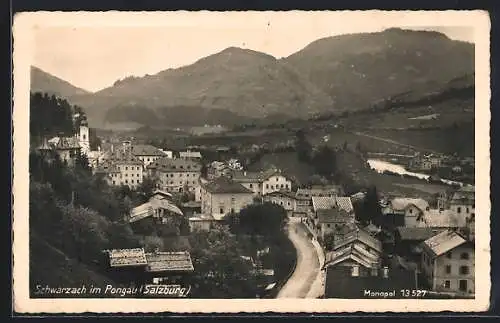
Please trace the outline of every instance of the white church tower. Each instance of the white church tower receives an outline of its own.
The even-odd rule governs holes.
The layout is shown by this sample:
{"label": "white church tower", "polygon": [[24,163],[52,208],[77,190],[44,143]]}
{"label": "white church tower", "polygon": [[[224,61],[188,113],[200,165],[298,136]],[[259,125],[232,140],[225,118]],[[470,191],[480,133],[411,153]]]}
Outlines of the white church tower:
{"label": "white church tower", "polygon": [[79,143],[81,148],[81,152],[87,156],[89,155],[90,149],[89,129],[88,124],[86,119],[83,119],[80,124],[79,135]]}

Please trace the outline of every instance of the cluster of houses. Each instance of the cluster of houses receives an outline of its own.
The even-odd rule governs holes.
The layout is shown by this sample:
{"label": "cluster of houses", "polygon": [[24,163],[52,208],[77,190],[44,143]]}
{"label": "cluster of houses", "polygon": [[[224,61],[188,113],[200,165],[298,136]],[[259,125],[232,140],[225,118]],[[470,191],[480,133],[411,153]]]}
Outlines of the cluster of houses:
{"label": "cluster of houses", "polygon": [[73,114],[73,121],[75,125],[79,125],[77,131],[70,136],[57,136],[50,138],[44,138],[41,145],[36,148],[40,153],[44,154],[52,151],[56,152],[61,160],[71,166],[73,165],[78,155],[83,154],[87,156],[91,156],[93,152],[91,152],[90,147],[89,126],[85,115],[79,113]]}
{"label": "cluster of houses", "polygon": [[411,171],[421,171],[426,172],[443,167],[451,167],[454,173],[462,173],[464,166],[469,166],[474,169],[475,165],[475,160],[473,157],[457,158],[459,157],[441,155],[437,154],[422,154],[418,153],[407,162],[407,168]]}
{"label": "cluster of houses", "polygon": [[[88,125],[83,122],[77,135],[70,138],[53,138],[38,149],[55,149],[69,164],[80,150],[89,156],[94,173],[102,175],[110,185],[126,185],[133,188],[141,184],[146,177],[155,178],[157,185],[156,190],[147,202],[132,209],[126,220],[133,224],[146,219],[163,223],[170,218],[178,216],[188,218],[190,231],[209,230],[225,220],[228,214],[236,213],[258,200],[277,204],[283,207],[291,217],[299,217],[313,239],[320,245],[324,260],[322,265],[326,298],[340,298],[363,297],[362,291],[354,286],[361,286],[365,289],[414,289],[425,287],[429,290],[443,294],[469,296],[474,294],[474,254],[475,192],[474,186],[464,186],[450,194],[441,194],[436,208],[431,208],[426,200],[415,198],[397,197],[380,200],[382,216],[377,223],[364,226],[356,220],[354,204],[364,199],[363,192],[346,197],[340,185],[325,185],[302,188],[292,191],[292,180],[279,169],[273,168],[257,172],[244,171],[236,159],[225,162],[212,162],[208,167],[206,177],[202,175],[202,155],[198,152],[189,150],[175,154],[149,145],[137,145],[127,141],[116,147],[91,153],[88,142]],[[182,258],[187,271],[191,270],[189,254],[181,256],[159,253],[147,254],[142,251],[109,251],[110,264],[111,268],[127,266],[136,270],[150,272],[155,268],[164,268],[159,272],[163,274],[175,267],[173,259]],[[188,193],[193,197],[178,206],[174,201],[174,195]],[[440,163],[437,159],[427,158],[432,168]]]}
{"label": "cluster of houses", "polygon": [[[325,297],[336,297],[340,298],[365,297],[364,291],[369,290],[377,291],[383,286],[383,290],[428,290],[427,296],[434,295],[442,297],[473,297],[475,288],[474,269],[475,260],[474,233],[475,213],[474,209],[475,191],[474,186],[464,186],[448,196],[442,195],[438,202],[438,208],[434,209],[430,207],[428,202],[422,199],[396,197],[389,200],[381,200],[382,218],[376,227],[372,224],[363,229],[351,219],[345,221],[341,231],[334,234],[333,247],[326,251],[325,262],[326,272]],[[350,248],[341,247],[347,239],[355,242]],[[405,298],[403,294],[396,294],[391,297]]]}

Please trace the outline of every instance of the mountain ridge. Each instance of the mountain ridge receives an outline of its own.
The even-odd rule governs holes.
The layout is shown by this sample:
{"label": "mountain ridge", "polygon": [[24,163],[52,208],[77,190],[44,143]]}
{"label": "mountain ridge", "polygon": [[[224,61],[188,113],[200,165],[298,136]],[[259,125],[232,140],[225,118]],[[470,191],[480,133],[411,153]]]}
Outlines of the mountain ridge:
{"label": "mountain ridge", "polygon": [[99,124],[110,117],[107,112],[117,107],[133,110],[142,107],[155,111],[160,108],[169,108],[172,112],[177,107],[186,106],[218,111],[226,110],[236,121],[241,118],[264,118],[269,115],[278,114],[302,118],[317,114],[367,109],[394,96],[410,91],[414,94],[427,93],[429,89],[442,87],[447,82],[465,75],[474,74],[474,44],[453,40],[440,32],[408,30],[390,28],[380,32],[349,34],[327,37],[313,41],[302,49],[284,58],[278,58],[262,52],[231,46],[217,53],[201,58],[192,64],[176,68],[165,69],[153,75],[133,76],[117,81],[111,86],[94,93],[73,95],[70,101],[85,108],[90,122]]}

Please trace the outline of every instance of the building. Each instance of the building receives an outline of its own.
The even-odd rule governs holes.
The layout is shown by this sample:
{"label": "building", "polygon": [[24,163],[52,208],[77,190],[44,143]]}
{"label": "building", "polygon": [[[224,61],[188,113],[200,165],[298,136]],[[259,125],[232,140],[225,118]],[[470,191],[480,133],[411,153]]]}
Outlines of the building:
{"label": "building", "polygon": [[169,150],[159,149],[164,155],[165,157],[169,158],[173,158],[173,151]]}
{"label": "building", "polygon": [[315,186],[312,188],[301,188],[297,189],[296,194],[296,207],[295,212],[300,213],[309,213],[312,209],[312,197],[332,197],[342,195],[342,189],[338,186]]}
{"label": "building", "polygon": [[179,158],[190,159],[194,159],[201,160],[202,156],[200,152],[196,151],[192,151],[188,150],[187,151],[183,151],[179,152]]}
{"label": "building", "polygon": [[364,272],[369,271],[375,268],[380,268],[381,264],[381,259],[383,251],[381,242],[367,232],[357,227],[355,230],[339,238],[335,239],[331,250],[326,253],[324,267],[327,268],[331,266],[345,266],[355,268],[359,272]]}
{"label": "building", "polygon": [[124,185],[128,186],[131,188],[135,188],[141,184],[143,180],[143,163],[132,155],[130,154],[116,154],[104,162],[94,170],[94,173],[103,175],[109,185],[117,186]]}
{"label": "building", "polygon": [[210,181],[216,178],[224,176],[225,177],[230,177],[232,172],[231,168],[226,163],[218,161],[213,161],[210,165],[207,170],[207,177]]}
{"label": "building", "polygon": [[411,227],[417,227],[423,216],[425,211],[430,209],[428,202],[422,199],[412,198],[393,198],[389,203],[382,208],[382,213],[384,216],[386,225],[396,227],[400,226]]}
{"label": "building", "polygon": [[355,220],[354,210],[349,197],[327,196],[314,196],[311,198],[312,202],[312,212],[309,212],[306,224],[315,236],[324,239],[326,235],[338,232],[343,226],[354,224]]}
{"label": "building", "polygon": [[324,298],[358,299],[381,298],[396,298],[406,298],[401,291],[413,291],[417,289],[416,276],[415,271],[398,268],[391,268],[387,267],[381,268],[375,268],[369,271],[360,271],[358,267],[330,266],[326,269],[325,291]]}
{"label": "building", "polygon": [[431,289],[438,292],[456,293],[460,295],[469,295],[475,293],[475,252],[474,243],[468,240],[456,232],[451,230],[446,230],[424,241],[422,245],[423,251],[422,250],[421,267],[423,272]]}
{"label": "building", "polygon": [[469,185],[462,187],[452,194],[450,201],[450,208],[454,213],[459,214],[465,214],[466,217],[475,217],[475,186]]}
{"label": "building", "polygon": [[282,190],[291,191],[291,182],[281,171],[277,169],[272,168],[265,171],[260,172],[234,171],[232,177],[233,181],[241,184],[245,187],[250,190],[256,195],[263,196],[272,192],[278,191]]}
{"label": "building", "polygon": [[130,214],[127,219],[129,223],[135,223],[146,218],[150,218],[159,223],[165,223],[169,217],[176,216],[182,216],[183,212],[169,199],[168,195],[162,194],[160,192],[156,191],[154,195],[150,198],[148,202],[142,204],[132,209]]}
{"label": "building", "polygon": [[273,192],[270,193],[265,195],[263,198],[264,201],[273,203],[281,206],[286,210],[289,215],[292,215],[294,210],[295,210],[295,204],[296,202],[295,195],[293,192],[285,190],[282,190]]}
{"label": "building", "polygon": [[424,211],[423,215],[417,223],[417,227],[426,227],[436,229],[454,229],[465,228],[467,225],[467,217],[465,213],[457,213],[450,209],[445,210],[435,209],[431,209]]}
{"label": "building", "polygon": [[69,166],[73,166],[77,157],[78,157],[81,152],[81,148],[77,135],[72,137],[54,137],[47,141],[45,139],[41,146],[37,147],[40,152],[55,151],[61,160]]}
{"label": "building", "polygon": [[152,163],[161,158],[166,156],[162,151],[155,147],[151,145],[137,145],[133,144],[131,148],[132,150],[132,154],[137,158],[143,162],[144,168],[145,168]]}
{"label": "building", "polygon": [[228,213],[239,213],[241,209],[253,203],[253,192],[242,185],[227,178],[222,177],[201,185],[201,210],[203,215],[211,216],[218,221],[223,219]]}
{"label": "building", "polygon": [[[189,252],[185,251],[177,252],[163,252],[157,251],[146,253],[144,248],[136,248],[132,249],[122,249],[104,250],[107,255],[109,270],[114,274],[113,278],[125,281],[130,281],[130,279],[138,279],[155,284],[160,283],[164,278],[168,277],[170,282],[177,277],[194,271],[194,267]],[[133,275],[122,275],[127,272]],[[137,288],[139,294],[141,289]]]}
{"label": "building", "polygon": [[212,216],[208,215],[195,215],[190,217],[189,218],[189,222],[190,232],[205,231],[210,231],[210,229],[214,226],[215,220]]}
{"label": "building", "polygon": [[425,227],[414,228],[398,227],[394,233],[394,249],[395,253],[404,257],[409,260],[419,263],[421,258],[422,248],[422,243],[426,240],[434,236],[442,231],[442,230]]}
{"label": "building", "polygon": [[173,159],[166,157],[155,160],[155,161],[147,166],[147,169],[151,177],[158,179],[158,187],[169,192],[190,192],[195,193],[196,188],[199,186],[199,182],[201,171],[201,164],[197,161],[184,158],[177,158]]}

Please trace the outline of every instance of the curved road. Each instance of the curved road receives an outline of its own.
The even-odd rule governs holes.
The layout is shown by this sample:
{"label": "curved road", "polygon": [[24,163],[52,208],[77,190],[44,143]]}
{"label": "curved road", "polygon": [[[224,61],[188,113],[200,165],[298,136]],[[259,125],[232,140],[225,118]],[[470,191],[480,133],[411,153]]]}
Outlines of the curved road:
{"label": "curved road", "polygon": [[290,218],[288,226],[288,235],[297,250],[297,264],[295,270],[278,294],[276,298],[306,298],[310,293],[312,287],[318,277],[319,267],[320,266],[316,250],[311,241],[307,238],[307,233],[301,224],[299,218]]}

